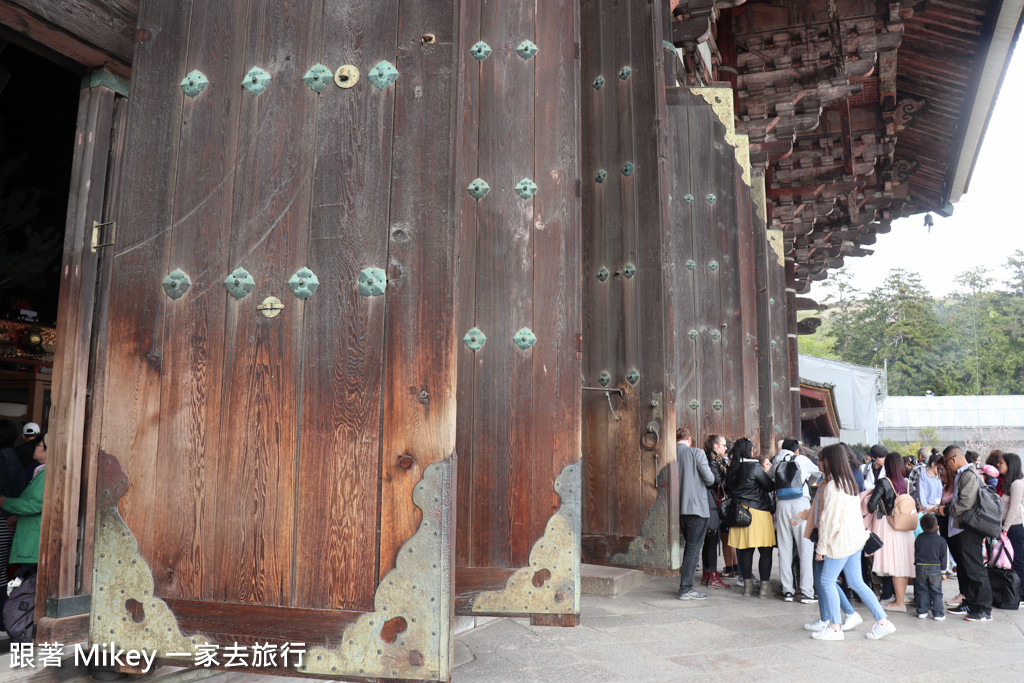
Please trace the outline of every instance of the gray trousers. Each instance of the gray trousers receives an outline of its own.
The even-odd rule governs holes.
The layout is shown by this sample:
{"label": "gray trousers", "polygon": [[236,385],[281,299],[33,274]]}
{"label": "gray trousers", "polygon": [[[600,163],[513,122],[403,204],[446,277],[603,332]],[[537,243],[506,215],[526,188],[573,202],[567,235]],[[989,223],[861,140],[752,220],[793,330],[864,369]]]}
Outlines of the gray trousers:
{"label": "gray trousers", "polygon": [[804,538],[806,522],[801,520],[795,527],[789,522],[795,514],[809,508],[810,504],[805,498],[790,500],[778,500],[776,512],[776,534],[779,553],[780,571],[783,593],[796,593],[793,574],[793,555],[795,550],[799,556],[800,568],[800,592],[807,597],[814,597],[813,567],[814,547],[810,540]]}
{"label": "gray trousers", "polygon": [[685,543],[680,572],[680,595],[692,589],[696,570],[708,527],[709,519],[695,515],[680,515],[680,541]]}

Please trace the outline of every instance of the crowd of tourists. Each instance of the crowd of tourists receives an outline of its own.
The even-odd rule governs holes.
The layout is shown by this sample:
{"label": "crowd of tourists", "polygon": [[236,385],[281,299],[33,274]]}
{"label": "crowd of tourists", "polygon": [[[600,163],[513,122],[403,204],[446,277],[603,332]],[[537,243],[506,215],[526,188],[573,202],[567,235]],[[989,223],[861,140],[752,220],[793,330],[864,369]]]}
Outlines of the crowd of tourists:
{"label": "crowd of tourists", "polygon": [[[684,427],[677,430],[677,459],[680,470],[680,543],[683,548],[679,600],[706,600],[704,589],[742,590],[745,597],[775,598],[771,580],[774,550],[778,549],[781,599],[818,605],[819,618],[803,626],[817,640],[841,640],[864,620],[853,607],[851,599],[859,600],[872,616],[867,638],[876,640],[896,631],[889,614],[908,612],[907,588],[913,586],[913,609],[919,619],[945,620],[947,613],[973,623],[992,621],[992,608],[1018,609],[1024,584],[1024,473],[1019,455],[994,450],[983,463],[977,454],[951,445],[941,452],[921,449],[916,457],[904,457],[877,444],[862,458],[843,442],[827,446],[814,453],[794,439],[783,440],[774,456],[756,453],[752,441],[741,437],[731,444],[723,435],[708,435],[703,449],[693,446],[691,433]],[[954,599],[944,601],[942,583],[955,576],[959,592]],[[701,587],[695,586],[698,561],[702,565]],[[724,566],[718,570],[719,545]]]}

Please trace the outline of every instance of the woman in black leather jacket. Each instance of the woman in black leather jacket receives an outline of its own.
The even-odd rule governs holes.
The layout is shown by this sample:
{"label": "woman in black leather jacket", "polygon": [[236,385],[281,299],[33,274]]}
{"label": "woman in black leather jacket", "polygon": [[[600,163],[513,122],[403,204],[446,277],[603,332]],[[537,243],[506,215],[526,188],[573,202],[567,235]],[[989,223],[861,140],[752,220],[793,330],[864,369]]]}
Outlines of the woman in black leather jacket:
{"label": "woman in black leather jacket", "polygon": [[749,439],[741,438],[736,441],[731,452],[731,461],[726,474],[725,487],[727,494],[749,510],[752,520],[751,525],[744,527],[731,527],[729,533],[729,544],[736,548],[744,582],[744,595],[753,595],[752,565],[754,548],[759,548],[759,571],[761,582],[759,597],[766,600],[771,594],[770,578],[772,566],[772,551],[776,541],[771,512],[773,505],[772,493],[775,488],[774,482],[770,479],[763,464],[753,458],[753,444]]}
{"label": "woman in black leather jacket", "polygon": [[702,563],[703,567],[702,584],[714,588],[731,589],[730,585],[723,581],[717,567],[719,530],[721,523],[721,519],[718,503],[719,492],[726,473],[725,463],[722,456],[726,453],[725,445],[726,441],[724,437],[713,433],[705,440],[704,449],[713,477],[713,481],[707,488],[710,515],[708,528],[702,550]]}

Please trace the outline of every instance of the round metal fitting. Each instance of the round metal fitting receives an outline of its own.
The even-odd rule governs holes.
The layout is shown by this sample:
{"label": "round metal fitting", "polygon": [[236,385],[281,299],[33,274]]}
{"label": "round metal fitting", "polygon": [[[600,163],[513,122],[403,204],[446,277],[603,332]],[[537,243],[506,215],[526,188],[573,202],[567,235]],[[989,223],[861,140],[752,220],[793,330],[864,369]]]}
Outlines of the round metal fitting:
{"label": "round metal fitting", "polygon": [[720,266],[718,262],[714,260],[712,260],[709,264],[709,268],[712,272],[716,272],[719,270]]}
{"label": "round metal fitting", "polygon": [[721,339],[722,335],[720,331],[716,330],[711,330],[710,335],[711,339],[715,341],[719,341]]}
{"label": "round metal fitting", "polygon": [[619,78],[624,81],[628,80],[632,72],[631,67],[627,66],[623,66],[618,73]]}
{"label": "round metal fitting", "polygon": [[610,271],[606,267],[602,266],[597,273],[596,276],[599,281],[604,282],[608,279],[610,275]]}
{"label": "round metal fitting", "polygon": [[610,384],[611,380],[611,375],[606,371],[602,371],[598,377],[598,382],[601,386],[606,387]]}
{"label": "round metal fitting", "polygon": [[692,329],[688,331],[687,336],[692,340],[696,340],[698,336],[698,332],[694,329]]}
{"label": "round metal fitting", "polygon": [[775,299],[774,298],[770,298],[769,300],[769,304],[772,305],[776,304],[775,303]]}
{"label": "round metal fitting", "polygon": [[630,369],[627,373],[626,378],[627,382],[631,385],[636,385],[640,378],[639,372],[635,369]]}
{"label": "round metal fitting", "polygon": [[689,407],[694,410],[696,410],[700,407],[700,403],[698,400],[694,399],[689,402]]}
{"label": "round metal fitting", "polygon": [[697,263],[693,260],[691,259],[686,261],[685,265],[687,269],[692,271],[695,270]]}
{"label": "round metal fitting", "polygon": [[695,200],[694,196],[693,195],[688,193],[684,195],[683,200],[687,203],[692,204]]}
{"label": "round metal fitting", "polygon": [[631,263],[627,263],[623,269],[623,274],[627,279],[631,279],[635,275],[636,271],[636,267]]}
{"label": "round metal fitting", "polygon": [[713,409],[717,411],[720,411],[723,407],[724,403],[720,400],[716,399],[712,404]]}
{"label": "round metal fitting", "polygon": [[598,183],[602,183],[606,180],[607,176],[607,171],[603,169],[599,169],[595,175],[595,181]]}
{"label": "round metal fitting", "polygon": [[269,296],[256,307],[266,318],[276,318],[284,307],[281,301],[277,298],[273,296]]}
{"label": "round metal fitting", "polygon": [[716,194],[710,193],[706,196],[706,201],[710,204],[714,204],[717,200]]}
{"label": "round metal fitting", "polygon": [[599,90],[603,87],[605,83],[605,79],[599,75],[593,80],[592,85],[595,90]]}
{"label": "round metal fitting", "polygon": [[353,87],[359,81],[360,75],[359,69],[353,65],[341,65],[336,71],[334,75],[334,81],[340,88],[347,89]]}

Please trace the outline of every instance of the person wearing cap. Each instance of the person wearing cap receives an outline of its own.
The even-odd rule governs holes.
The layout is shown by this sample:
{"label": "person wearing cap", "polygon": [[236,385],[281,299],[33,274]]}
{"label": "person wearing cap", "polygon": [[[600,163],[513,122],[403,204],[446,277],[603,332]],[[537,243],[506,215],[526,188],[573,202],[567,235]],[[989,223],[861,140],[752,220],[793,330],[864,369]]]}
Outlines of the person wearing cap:
{"label": "person wearing cap", "polygon": [[31,480],[19,497],[0,496],[0,509],[18,517],[14,538],[11,545],[10,562],[17,564],[38,564],[45,470],[47,447],[45,435],[39,433],[34,440],[33,459],[38,465]]}

